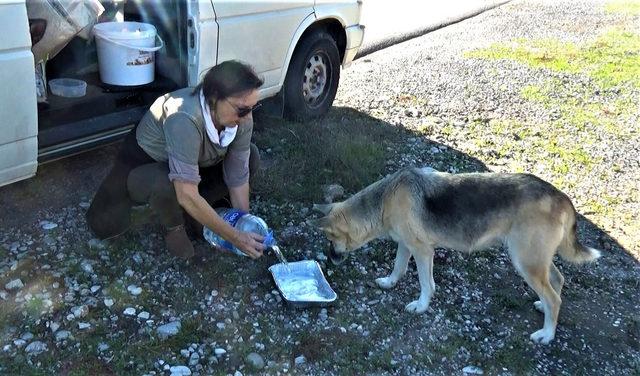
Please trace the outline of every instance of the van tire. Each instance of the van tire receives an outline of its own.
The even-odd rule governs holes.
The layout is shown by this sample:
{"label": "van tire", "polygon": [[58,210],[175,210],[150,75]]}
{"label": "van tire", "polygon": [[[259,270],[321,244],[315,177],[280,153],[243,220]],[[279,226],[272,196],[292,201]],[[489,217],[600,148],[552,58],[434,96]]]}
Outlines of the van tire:
{"label": "van tire", "polygon": [[340,73],[340,55],[335,41],[332,36],[323,30],[319,30],[303,38],[297,46],[292,58],[285,80],[283,89],[284,93],[284,112],[285,118],[296,121],[305,121],[325,115],[331,106],[336,95]]}

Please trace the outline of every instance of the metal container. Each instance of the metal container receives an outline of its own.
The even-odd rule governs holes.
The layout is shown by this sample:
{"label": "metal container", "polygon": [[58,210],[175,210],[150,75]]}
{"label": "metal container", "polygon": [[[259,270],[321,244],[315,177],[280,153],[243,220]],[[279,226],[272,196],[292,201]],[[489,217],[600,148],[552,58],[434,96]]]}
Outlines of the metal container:
{"label": "metal container", "polygon": [[292,306],[297,307],[324,306],[330,305],[337,299],[337,295],[332,289],[326,279],[318,262],[313,260],[303,260],[305,261],[292,262],[288,263],[289,269],[284,264],[280,263],[272,265],[269,270],[280,293],[285,301]]}

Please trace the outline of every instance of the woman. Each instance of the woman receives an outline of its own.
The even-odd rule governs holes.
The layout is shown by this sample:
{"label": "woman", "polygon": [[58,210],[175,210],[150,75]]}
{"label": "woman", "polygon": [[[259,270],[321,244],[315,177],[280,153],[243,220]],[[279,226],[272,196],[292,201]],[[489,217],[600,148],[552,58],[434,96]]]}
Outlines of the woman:
{"label": "woman", "polygon": [[186,258],[193,256],[194,250],[184,228],[184,212],[201,224],[208,227],[254,259],[260,257],[264,248],[262,235],[235,230],[216,213],[210,204],[228,195],[234,208],[249,212],[249,176],[257,170],[259,159],[257,148],[250,143],[253,127],[252,112],[258,101],[258,89],[264,83],[249,66],[236,61],[226,61],[210,69],[196,89],[184,88],[165,95],[155,101],[137,126],[128,134],[112,169],[101,185],[92,202],[87,215],[89,225],[99,238],[104,239],[119,235],[129,228],[132,203],[148,203],[166,229],[165,239],[167,247],[172,254]]}

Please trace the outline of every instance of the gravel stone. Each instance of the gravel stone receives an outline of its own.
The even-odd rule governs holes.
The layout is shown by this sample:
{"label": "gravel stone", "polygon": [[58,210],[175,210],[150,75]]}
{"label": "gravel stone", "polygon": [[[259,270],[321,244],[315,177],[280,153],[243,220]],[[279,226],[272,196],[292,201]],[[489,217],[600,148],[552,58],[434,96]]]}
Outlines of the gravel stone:
{"label": "gravel stone", "polygon": [[47,345],[43,342],[39,341],[35,341],[31,343],[25,348],[25,352],[31,355],[37,355],[45,351],[47,351]]}
{"label": "gravel stone", "polygon": [[169,337],[177,334],[180,330],[181,326],[181,322],[179,321],[175,321],[160,326],[157,328],[157,332],[160,339],[165,339]]}
{"label": "gravel stone", "polygon": [[192,374],[191,370],[188,367],[184,366],[171,366],[170,368],[171,376],[188,376]]}
{"label": "gravel stone", "polygon": [[246,358],[246,362],[252,367],[256,369],[260,369],[264,368],[265,364],[265,363],[262,357],[258,354],[254,352],[249,354],[248,354]]}
{"label": "gravel stone", "polygon": [[14,290],[19,290],[23,288],[25,286],[24,285],[21,279],[15,279],[5,284],[6,291],[7,290],[11,291]]}

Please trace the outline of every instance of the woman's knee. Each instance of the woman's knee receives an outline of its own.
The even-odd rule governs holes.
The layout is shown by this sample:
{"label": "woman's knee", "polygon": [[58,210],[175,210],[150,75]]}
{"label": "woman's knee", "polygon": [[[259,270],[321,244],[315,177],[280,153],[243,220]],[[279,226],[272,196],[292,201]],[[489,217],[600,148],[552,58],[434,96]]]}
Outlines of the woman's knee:
{"label": "woman's knee", "polygon": [[131,171],[127,180],[127,188],[132,199],[138,203],[149,203],[152,197],[165,201],[169,201],[173,200],[177,202],[174,186],[168,177],[169,169],[167,163],[153,163],[140,166]]}

